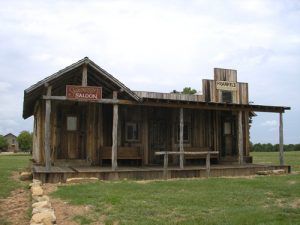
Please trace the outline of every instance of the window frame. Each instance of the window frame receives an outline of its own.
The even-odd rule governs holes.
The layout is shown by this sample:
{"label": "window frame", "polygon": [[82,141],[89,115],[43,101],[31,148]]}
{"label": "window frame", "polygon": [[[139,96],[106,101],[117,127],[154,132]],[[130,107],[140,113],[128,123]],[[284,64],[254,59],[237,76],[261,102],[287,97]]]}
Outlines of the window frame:
{"label": "window frame", "polygon": [[[140,134],[139,123],[138,122],[130,121],[131,122],[126,122],[125,125],[125,141],[128,142],[139,142],[140,140]],[[128,128],[130,125],[133,129],[132,134],[132,138],[128,138],[129,131]],[[135,135],[134,133],[136,132],[137,134]],[[133,130],[135,129],[136,131]]]}

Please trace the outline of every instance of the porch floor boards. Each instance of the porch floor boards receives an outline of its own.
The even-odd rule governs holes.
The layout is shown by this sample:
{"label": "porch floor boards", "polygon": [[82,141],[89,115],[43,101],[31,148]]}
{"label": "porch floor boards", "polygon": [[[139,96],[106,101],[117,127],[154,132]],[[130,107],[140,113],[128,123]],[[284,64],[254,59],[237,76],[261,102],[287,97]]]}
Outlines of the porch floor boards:
{"label": "porch floor boards", "polygon": [[[51,171],[47,172],[44,166],[33,165],[32,171],[33,169],[33,177],[40,180],[45,183],[51,183],[66,182],[67,178],[84,177],[96,177],[101,180],[118,180],[122,179],[139,180],[167,179],[180,178],[194,178],[207,177],[206,167],[204,165],[198,166],[186,166],[182,169],[177,166],[169,166],[166,172],[162,166],[124,167],[126,166],[119,167],[114,171],[111,167],[89,166],[55,166],[51,167]],[[290,173],[290,166],[286,165],[285,166],[271,165],[249,164],[240,165],[238,164],[213,164],[211,166],[209,176],[213,177],[246,176],[255,175],[257,171],[280,169],[284,169],[286,173]]]}

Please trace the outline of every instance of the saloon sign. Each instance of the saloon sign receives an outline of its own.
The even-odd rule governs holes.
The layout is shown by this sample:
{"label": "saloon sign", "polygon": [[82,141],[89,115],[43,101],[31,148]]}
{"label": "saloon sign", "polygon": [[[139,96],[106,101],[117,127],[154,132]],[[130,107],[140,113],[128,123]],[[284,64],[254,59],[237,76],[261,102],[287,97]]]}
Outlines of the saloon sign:
{"label": "saloon sign", "polygon": [[95,101],[102,99],[102,89],[101,87],[87,86],[80,86],[70,85],[66,85],[66,96],[68,99],[75,100]]}
{"label": "saloon sign", "polygon": [[233,91],[237,89],[237,84],[236,82],[224,81],[216,81],[216,88],[220,90],[226,90]]}

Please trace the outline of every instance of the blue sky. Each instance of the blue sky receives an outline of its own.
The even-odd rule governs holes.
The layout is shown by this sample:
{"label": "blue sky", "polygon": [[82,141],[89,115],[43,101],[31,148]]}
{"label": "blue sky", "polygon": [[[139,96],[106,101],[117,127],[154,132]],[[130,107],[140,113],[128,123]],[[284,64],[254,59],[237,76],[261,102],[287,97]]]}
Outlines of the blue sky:
{"label": "blue sky", "polygon": [[[238,69],[238,81],[249,83],[250,100],[257,104],[292,106],[292,110],[284,114],[285,143],[300,143],[300,88],[300,1],[254,1],[195,1],[173,1],[128,1],[18,1],[1,1],[0,16],[0,63],[1,67],[0,80],[0,133],[12,132],[17,133],[25,129],[32,129],[32,119],[22,120],[23,92],[25,88],[53,73],[86,56],[111,73],[133,90],[142,90],[167,92],[189,86],[201,91],[201,79],[213,78],[213,67]],[[255,119],[251,129],[251,141],[278,143],[278,114],[259,113]]]}

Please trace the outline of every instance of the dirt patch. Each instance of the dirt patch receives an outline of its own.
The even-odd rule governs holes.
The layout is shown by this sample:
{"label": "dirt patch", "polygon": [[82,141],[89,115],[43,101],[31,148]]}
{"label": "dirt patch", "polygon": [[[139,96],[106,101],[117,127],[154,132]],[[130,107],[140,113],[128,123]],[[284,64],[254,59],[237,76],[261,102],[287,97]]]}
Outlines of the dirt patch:
{"label": "dirt patch", "polygon": [[54,209],[57,220],[57,224],[64,225],[79,225],[73,219],[75,216],[84,215],[88,214],[90,210],[91,209],[85,206],[77,206],[71,205],[66,202],[63,202],[62,200],[51,198],[51,202],[52,206]]}
{"label": "dirt patch", "polygon": [[298,198],[296,199],[290,203],[290,206],[295,209],[296,209],[300,208],[300,198]]}
{"label": "dirt patch", "polygon": [[[69,204],[69,203],[57,198],[50,197],[50,201],[53,208],[55,212],[57,224],[62,225],[76,225],[80,224],[78,223],[74,220],[74,217],[78,216],[89,217],[93,220],[98,221],[93,223],[91,224],[93,225],[105,225],[104,220],[105,222],[107,216],[103,215],[98,218],[94,218],[92,214],[94,207],[89,205],[79,205],[81,206],[73,205]],[[44,193],[46,195],[50,195],[51,193],[56,191],[58,186],[68,186],[73,184],[45,184],[41,187],[43,187]]]}
{"label": "dirt patch", "polygon": [[28,224],[29,224],[30,219],[28,215],[28,210],[29,210],[31,206],[30,202],[30,194],[29,190],[19,189],[12,191],[9,197],[4,199],[0,199],[0,218],[4,218],[13,225]]}

